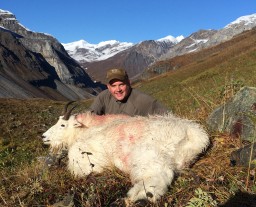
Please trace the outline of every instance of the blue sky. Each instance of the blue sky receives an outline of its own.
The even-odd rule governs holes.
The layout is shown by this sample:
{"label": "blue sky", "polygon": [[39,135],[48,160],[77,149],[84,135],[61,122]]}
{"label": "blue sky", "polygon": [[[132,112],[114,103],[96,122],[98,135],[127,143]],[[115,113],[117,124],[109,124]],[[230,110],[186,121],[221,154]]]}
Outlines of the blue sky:
{"label": "blue sky", "polygon": [[13,13],[21,24],[33,31],[47,33],[55,37],[62,43],[69,43],[83,39],[89,43],[96,44],[103,41],[112,40],[117,40],[121,42],[128,42],[137,43],[144,40],[156,40],[171,35],[175,37],[182,35],[186,37],[200,29],[220,29],[239,17],[256,13],[256,0],[174,0],[79,0],[1,0],[0,5],[0,9],[7,10]]}

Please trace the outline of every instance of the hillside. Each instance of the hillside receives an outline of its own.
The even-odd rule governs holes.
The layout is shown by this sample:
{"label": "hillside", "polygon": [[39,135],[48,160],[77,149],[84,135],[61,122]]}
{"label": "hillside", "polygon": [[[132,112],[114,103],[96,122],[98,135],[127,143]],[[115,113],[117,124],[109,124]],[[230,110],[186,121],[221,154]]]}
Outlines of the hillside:
{"label": "hillside", "polygon": [[147,75],[151,75],[151,78],[136,85],[136,87],[153,95],[158,98],[177,113],[186,114],[203,107],[207,112],[207,114],[213,110],[217,106],[225,101],[242,86],[256,86],[256,80],[256,29],[242,33],[231,40],[216,46],[197,52],[177,57],[164,61],[157,62],[149,70]]}
{"label": "hillside", "polygon": [[[131,183],[127,176],[115,169],[106,172],[100,175],[92,174],[84,179],[75,179],[65,168],[65,162],[58,167],[54,166],[48,168],[43,165],[38,158],[47,154],[49,149],[42,145],[41,136],[51,125],[55,123],[62,110],[64,102],[39,99],[22,100],[8,99],[0,99],[0,167],[1,171],[0,188],[0,206],[53,206],[54,203],[62,201],[69,193],[73,195],[77,206],[108,206],[117,199],[124,196]],[[243,85],[256,86],[256,30],[243,33],[229,42],[210,48],[198,53],[192,53],[162,62],[153,67],[172,69],[170,71],[137,84],[136,87],[158,98],[179,116],[197,120],[207,128],[205,121],[214,108],[226,101]],[[205,154],[203,154],[195,164],[181,173],[175,180],[166,194],[155,206],[181,207],[202,206],[208,207],[215,206],[231,207],[255,206],[256,195],[255,170],[244,167],[231,167],[229,159],[231,152],[241,146],[240,140],[231,138],[226,134],[209,131],[212,144]],[[78,107],[75,112],[86,110],[92,100],[78,102]],[[175,66],[180,68],[174,70]]]}

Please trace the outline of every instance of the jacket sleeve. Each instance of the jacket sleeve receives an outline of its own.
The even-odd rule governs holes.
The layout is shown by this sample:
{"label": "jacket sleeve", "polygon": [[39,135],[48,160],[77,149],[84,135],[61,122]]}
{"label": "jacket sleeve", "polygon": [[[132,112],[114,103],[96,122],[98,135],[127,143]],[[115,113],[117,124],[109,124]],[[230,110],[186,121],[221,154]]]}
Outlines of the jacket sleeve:
{"label": "jacket sleeve", "polygon": [[105,110],[104,101],[102,99],[101,94],[97,95],[99,96],[96,96],[93,102],[89,108],[90,111],[95,114],[99,115],[103,115],[105,114]]}
{"label": "jacket sleeve", "polygon": [[134,104],[138,110],[137,109],[138,114],[145,116],[150,115],[156,114],[163,115],[167,113],[168,113],[168,109],[159,101],[151,96],[148,95],[143,93],[139,92],[136,91],[136,95],[134,95]]}
{"label": "jacket sleeve", "polygon": [[157,100],[154,100],[152,104],[152,114],[156,114],[163,115],[168,113],[169,111],[164,105]]}

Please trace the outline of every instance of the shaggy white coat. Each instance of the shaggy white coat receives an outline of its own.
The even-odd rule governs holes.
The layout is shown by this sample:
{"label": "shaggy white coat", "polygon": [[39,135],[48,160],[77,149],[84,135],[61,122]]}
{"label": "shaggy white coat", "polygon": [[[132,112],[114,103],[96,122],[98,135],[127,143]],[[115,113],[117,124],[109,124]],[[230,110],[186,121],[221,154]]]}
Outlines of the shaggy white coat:
{"label": "shaggy white coat", "polygon": [[86,113],[78,116],[72,116],[67,120],[63,120],[61,116],[58,122],[43,134],[43,140],[45,144],[50,144],[53,149],[61,146],[65,146],[69,149],[68,154],[69,159],[68,164],[68,168],[76,176],[85,176],[92,172],[102,172],[104,169],[115,166],[124,172],[129,174],[132,182],[134,186],[128,191],[126,202],[131,203],[140,199],[148,199],[154,202],[167,192],[167,187],[171,184],[175,171],[182,169],[194,160],[209,144],[209,137],[203,128],[198,124],[192,121],[176,117],[172,115],[141,117],[130,117],[123,115],[113,115],[99,116]]}

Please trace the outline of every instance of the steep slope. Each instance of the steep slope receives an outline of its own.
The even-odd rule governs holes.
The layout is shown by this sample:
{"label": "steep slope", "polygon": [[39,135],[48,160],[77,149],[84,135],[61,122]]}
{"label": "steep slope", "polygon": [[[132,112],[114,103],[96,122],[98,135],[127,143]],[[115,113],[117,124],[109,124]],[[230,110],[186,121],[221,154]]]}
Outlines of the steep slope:
{"label": "steep slope", "polygon": [[205,67],[205,63],[207,62],[207,67],[212,67],[216,65],[220,64],[240,54],[250,50],[255,49],[255,44],[254,44],[256,32],[256,28],[244,32],[236,36],[230,40],[222,43],[215,46],[203,49],[197,52],[193,52],[181,56],[177,56],[172,58],[161,61],[156,62],[148,68],[148,70],[144,72],[143,77],[146,78],[150,77],[170,71],[176,70],[183,67],[193,65],[197,66],[197,68]]}
{"label": "steep slope", "polygon": [[[7,38],[6,33],[13,34],[8,36],[8,41],[3,38],[4,43],[1,43],[5,49],[8,49],[10,53],[16,54],[17,50],[17,45],[25,51],[25,52],[19,54],[19,63],[23,65],[19,72],[27,75],[18,78],[19,74],[18,71],[13,68],[11,77],[14,79],[19,79],[21,78],[28,83],[41,89],[47,85],[47,90],[51,87],[51,91],[54,90],[66,99],[78,99],[91,97],[101,91],[104,86],[98,83],[94,83],[84,70],[75,60],[71,58],[60,43],[53,37],[46,34],[33,32],[24,27],[18,22],[13,14],[7,11],[0,10],[0,24],[1,28],[0,32]],[[54,78],[48,79],[44,77],[26,72],[30,70],[37,70],[38,65],[40,65],[41,74],[47,73],[48,74],[55,74]],[[4,59],[6,64],[2,66],[3,70],[10,70],[10,68],[4,68],[6,67],[15,66],[11,63],[7,63],[8,59]],[[5,83],[1,85],[6,85],[10,79],[5,76],[5,79],[0,79]],[[27,60],[27,53],[35,55],[31,60]],[[59,99],[61,97],[49,95],[49,99],[55,97]],[[11,93],[5,91],[1,94],[9,94],[11,97]],[[27,61],[33,61],[28,65]],[[27,89],[29,85],[24,83]],[[17,91],[19,87],[15,87],[15,91]],[[9,88],[3,87],[6,91]],[[25,93],[24,90],[21,94]],[[33,96],[37,97],[34,93]],[[26,55],[23,57],[20,55]],[[47,93],[45,93],[46,97]],[[17,98],[19,97],[13,96]]]}
{"label": "steep slope", "polygon": [[[196,117],[210,112],[218,105],[225,102],[243,86],[250,86],[255,87],[256,83],[256,28],[238,35],[232,39],[221,44],[195,52],[172,58],[165,61],[161,61],[154,64],[150,69],[152,74],[151,78],[147,77],[144,81],[140,82],[136,86],[147,93],[152,94],[172,109],[174,112],[184,114],[189,112],[185,110],[193,111]],[[196,111],[203,106],[203,111]]]}
{"label": "steep slope", "polygon": [[[0,28],[0,73],[0,88],[1,86],[0,95],[1,98],[31,98],[35,97],[48,98],[59,100],[66,100],[69,98],[77,98],[70,88],[61,82],[57,74],[53,68],[40,54],[32,52],[24,47],[19,41],[17,37],[21,37],[16,34],[2,29]],[[67,91],[65,92],[71,96],[66,96],[58,91],[57,88],[62,88],[60,89]]]}

